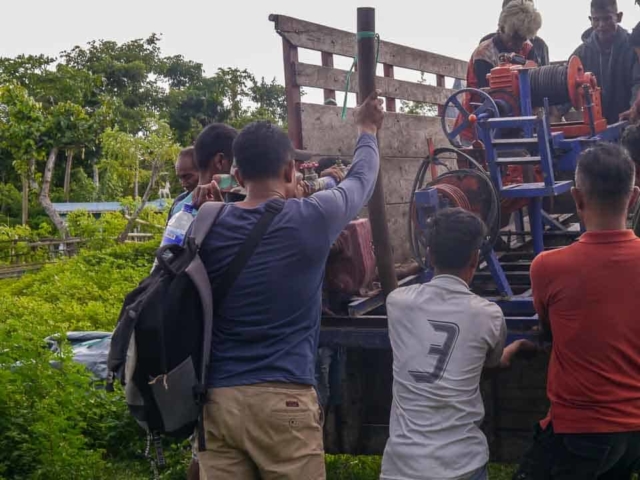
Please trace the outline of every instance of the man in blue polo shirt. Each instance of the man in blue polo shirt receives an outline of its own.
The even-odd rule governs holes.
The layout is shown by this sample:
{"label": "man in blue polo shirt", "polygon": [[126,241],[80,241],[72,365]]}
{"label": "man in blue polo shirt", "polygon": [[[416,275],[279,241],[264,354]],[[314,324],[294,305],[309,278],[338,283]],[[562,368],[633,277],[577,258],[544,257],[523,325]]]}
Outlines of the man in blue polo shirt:
{"label": "man in blue polo shirt", "polygon": [[191,194],[198,185],[199,179],[199,174],[195,159],[194,147],[187,147],[179,153],[175,166],[176,177],[177,176],[184,191],[179,196],[175,198],[170,208],[168,219],[169,220],[176,214],[181,211],[185,203],[190,202]]}
{"label": "man in blue polo shirt", "polygon": [[215,316],[208,383],[208,400],[204,415],[206,451],[199,454],[202,478],[210,479],[325,479],[321,415],[315,388],[315,363],[320,329],[321,295],[325,265],[331,246],[340,233],[365,205],[373,192],[379,168],[379,155],[375,136],[382,123],[382,108],[376,92],[358,110],[355,118],[359,133],[352,166],[344,181],[337,187],[302,199],[294,198],[297,184],[292,145],[283,130],[266,122],[256,122],[246,127],[237,137],[233,149],[239,180],[248,193],[245,200],[225,207],[202,246],[201,255],[213,285],[217,282],[272,199],[287,199]]}

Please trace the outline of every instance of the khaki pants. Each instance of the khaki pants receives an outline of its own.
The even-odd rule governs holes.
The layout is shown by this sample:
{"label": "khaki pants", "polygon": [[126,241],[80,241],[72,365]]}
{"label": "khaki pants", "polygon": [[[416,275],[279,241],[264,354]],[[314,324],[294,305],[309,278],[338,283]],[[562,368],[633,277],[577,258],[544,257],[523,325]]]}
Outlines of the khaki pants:
{"label": "khaki pants", "polygon": [[325,480],[325,472],[322,429],[322,415],[315,390],[310,386],[287,384],[259,384],[250,386],[210,389],[204,414],[206,452],[198,452],[201,478],[208,480],[236,479],[241,480]]}

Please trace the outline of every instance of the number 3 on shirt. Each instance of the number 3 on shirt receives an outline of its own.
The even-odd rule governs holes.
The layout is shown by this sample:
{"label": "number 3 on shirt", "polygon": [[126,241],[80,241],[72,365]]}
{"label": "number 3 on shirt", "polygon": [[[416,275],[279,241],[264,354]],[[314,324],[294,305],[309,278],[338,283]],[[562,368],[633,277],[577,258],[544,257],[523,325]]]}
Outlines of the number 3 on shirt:
{"label": "number 3 on shirt", "polygon": [[436,357],[434,366],[432,372],[409,371],[409,373],[416,383],[421,383],[432,384],[438,382],[442,377],[445,371],[457,340],[459,333],[459,329],[458,325],[450,323],[427,320],[435,332],[446,335],[442,345],[431,344],[427,355]]}

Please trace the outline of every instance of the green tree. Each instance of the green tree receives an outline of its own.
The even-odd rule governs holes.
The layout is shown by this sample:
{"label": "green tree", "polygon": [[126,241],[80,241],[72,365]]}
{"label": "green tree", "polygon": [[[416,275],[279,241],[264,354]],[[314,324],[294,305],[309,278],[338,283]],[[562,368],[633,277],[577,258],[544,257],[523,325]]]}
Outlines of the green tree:
{"label": "green tree", "polygon": [[230,111],[224,106],[224,95],[220,88],[220,82],[216,77],[202,79],[183,89],[173,89],[169,91],[167,98],[167,105],[166,118],[178,141],[185,146],[192,143],[200,131],[207,125],[214,122],[225,122],[229,119]]}
{"label": "green tree", "polygon": [[15,84],[0,86],[0,145],[3,151],[8,152],[13,160],[13,166],[22,179],[22,224],[26,224],[28,219],[30,182],[34,176],[35,159],[39,157],[43,149],[41,137],[45,129],[45,119],[42,105],[37,102],[30,96],[25,88]]}
{"label": "green tree", "polygon": [[[51,183],[54,169],[59,152],[64,149],[71,151],[92,142],[93,135],[92,124],[89,112],[79,105],[69,102],[63,102],[53,106],[45,114],[45,127],[42,133],[42,139],[49,152],[45,166],[39,200],[45,211],[63,237],[68,237],[68,229],[54,208],[50,198]],[[67,166],[71,159],[67,156]]]}
{"label": "green tree", "polygon": [[274,121],[281,125],[285,125],[287,121],[287,113],[285,87],[276,82],[275,78],[268,84],[263,77],[260,82],[254,81],[251,90],[251,100],[256,106],[254,115],[266,119]]}
{"label": "green tree", "polygon": [[145,39],[137,39],[120,44],[116,42],[102,40],[89,42],[86,47],[77,46],[68,51],[62,52],[60,57],[61,63],[70,68],[86,72],[101,79],[101,83],[92,91],[93,101],[97,104],[100,98],[105,96],[119,100],[114,105],[114,117],[120,130],[135,134],[142,128],[150,112],[157,112],[163,105],[164,90],[160,84],[162,79],[156,76],[163,68],[160,55],[159,35],[153,34]]}
{"label": "green tree", "polygon": [[102,136],[102,142],[105,158],[112,162],[119,168],[134,169],[136,187],[134,197],[138,200],[137,185],[141,167],[148,166],[150,170],[147,186],[143,195],[134,211],[129,218],[126,226],[119,238],[119,242],[123,243],[131,232],[138,218],[149,200],[152,190],[163,167],[170,165],[178,155],[180,148],[174,141],[170,128],[167,124],[154,118],[150,118],[147,123],[148,127],[143,134],[135,136],[119,130],[107,130]]}
{"label": "green tree", "polygon": [[[159,119],[171,129],[166,138],[172,137],[183,145],[191,144],[203,127],[213,122],[224,122],[239,128],[254,120],[266,119],[283,125],[286,121],[284,88],[274,81],[258,80],[246,69],[222,68],[211,76],[205,76],[201,65],[180,55],[163,56],[159,45],[160,37],[154,34],[146,38],[121,43],[99,40],[62,52],[58,59],[42,55],[23,55],[12,58],[0,58],[0,85],[4,85],[0,100],[0,167],[3,171],[3,180],[11,182],[23,191],[23,221],[27,222],[29,202],[37,199],[64,235],[63,224],[55,215],[50,198],[70,200],[73,189],[81,199],[115,199],[131,192],[137,197],[139,177],[150,175],[153,165],[145,159],[137,169],[124,162],[118,165],[113,156],[103,152],[103,133],[109,130],[128,134],[135,138],[149,138],[149,118]],[[55,166],[62,162],[66,167]]]}

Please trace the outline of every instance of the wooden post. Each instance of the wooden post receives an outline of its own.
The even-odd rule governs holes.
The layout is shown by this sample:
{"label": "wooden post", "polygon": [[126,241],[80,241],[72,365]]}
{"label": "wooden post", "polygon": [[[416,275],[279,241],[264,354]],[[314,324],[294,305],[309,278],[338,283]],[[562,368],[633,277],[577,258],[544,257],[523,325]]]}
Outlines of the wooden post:
{"label": "wooden post", "polygon": [[[325,52],[321,52],[321,59],[323,67],[327,67],[334,68],[334,59],[332,53]],[[336,101],[336,94],[335,90],[328,89],[324,89],[323,91],[325,104],[330,100]]]}
{"label": "wooden post", "polygon": [[301,99],[300,87],[295,83],[295,66],[298,61],[298,48],[291,43],[287,39],[283,38],[283,50],[285,89],[287,107],[288,129],[288,134],[294,148],[299,149],[303,149],[302,140],[302,131],[300,105]]}
{"label": "wooden post", "polygon": [[[384,295],[386,296],[398,287],[386,216],[386,210],[382,170],[380,169],[374,191],[368,206],[378,273]],[[358,63],[359,97],[363,102],[375,89],[375,84],[377,61],[376,57],[377,41],[372,35],[361,38],[359,34],[357,47]],[[357,32],[375,32],[375,8],[363,7],[357,10]]]}
{"label": "wooden post", "polygon": [[[396,112],[396,98],[386,97],[385,102],[386,111],[391,112]],[[383,71],[384,77],[394,79],[394,66],[390,64],[383,64]]]}
{"label": "wooden post", "polygon": [[[445,76],[437,73],[436,78],[436,83],[438,87],[440,87],[444,88],[445,86]],[[444,110],[443,105],[438,105],[438,116],[442,117],[445,114]]]}

